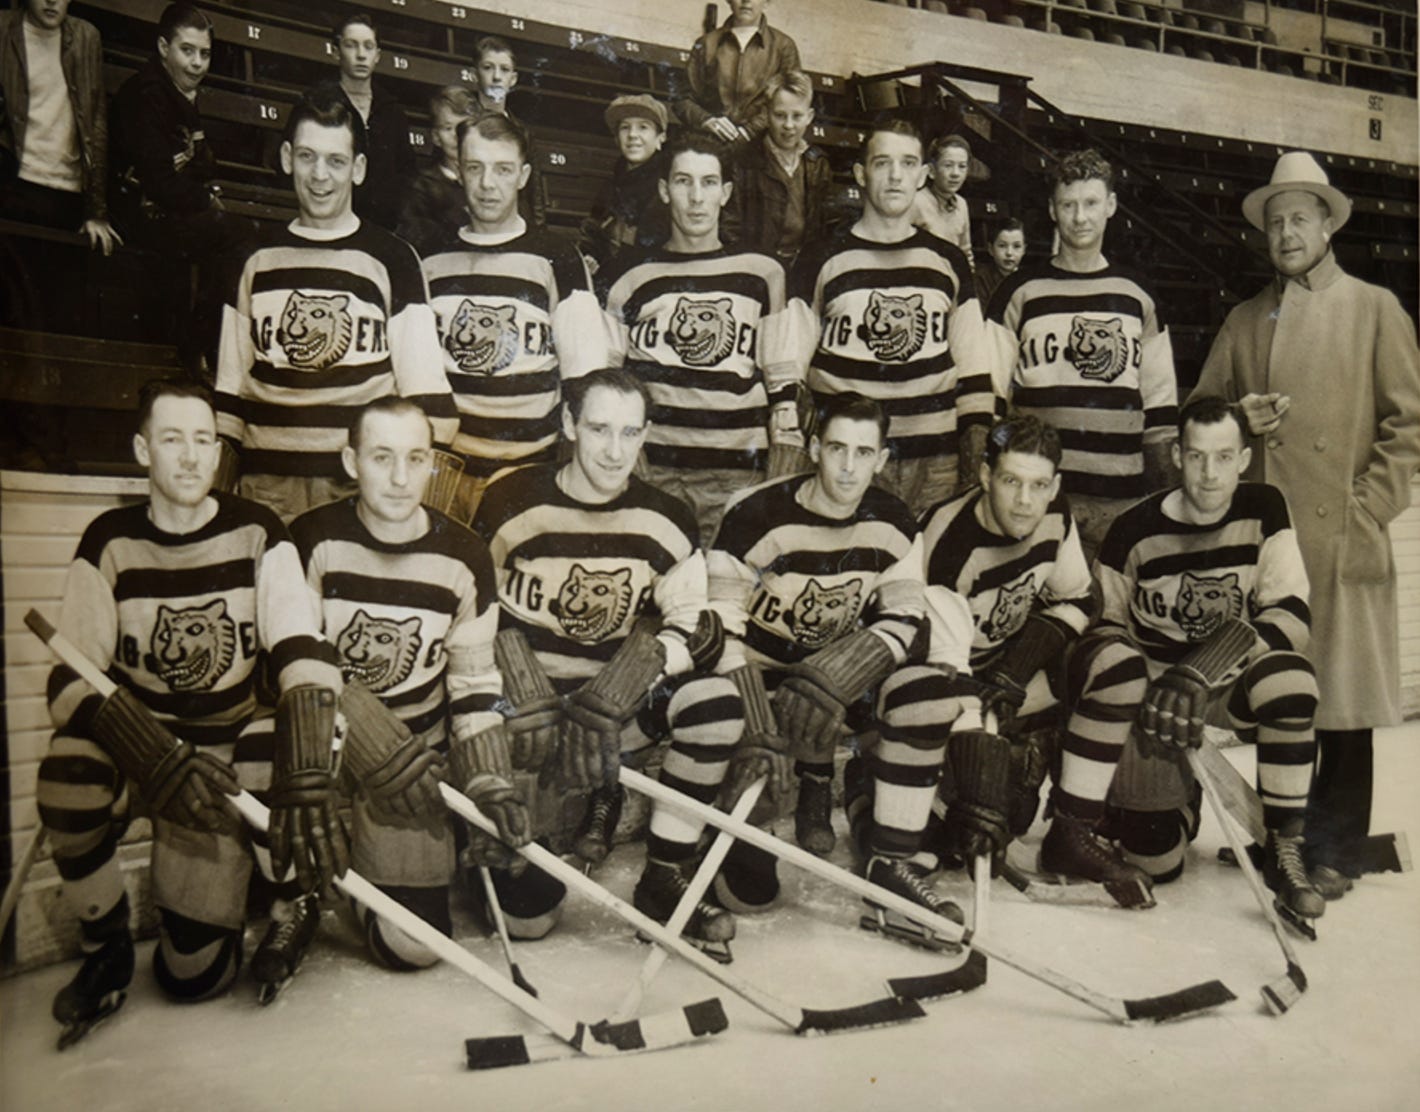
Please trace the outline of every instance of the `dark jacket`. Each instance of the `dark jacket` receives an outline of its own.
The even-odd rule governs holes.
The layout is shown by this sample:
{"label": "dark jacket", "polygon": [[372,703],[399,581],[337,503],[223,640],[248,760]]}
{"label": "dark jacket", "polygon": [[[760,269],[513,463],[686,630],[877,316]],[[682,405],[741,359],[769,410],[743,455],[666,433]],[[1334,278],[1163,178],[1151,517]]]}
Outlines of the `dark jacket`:
{"label": "dark jacket", "polygon": [[650,247],[664,244],[670,233],[669,209],[659,195],[658,184],[664,172],[664,152],[660,152],[636,167],[629,166],[624,158],[618,158],[612,175],[582,226],[578,247],[600,267],[608,265],[621,249],[631,245]]}
{"label": "dark jacket", "polygon": [[207,140],[197,104],[181,94],[156,57],[124,83],[114,98],[110,161],[115,175],[114,201],[118,216],[125,221],[135,221],[145,204],[165,215],[186,215],[206,211],[212,204],[210,185],[217,175],[216,158]]}
{"label": "dark jacket", "polygon": [[[365,121],[367,168],[363,183],[354,189],[353,208],[357,215],[391,231],[397,226],[404,195],[415,169],[409,122],[402,106],[397,100],[382,93],[378,82],[372,82],[372,98],[369,119]],[[335,89],[349,104],[357,122],[362,118],[338,81],[326,83],[325,87]]]}
{"label": "dark jacket", "polygon": [[412,181],[402,206],[396,234],[411,244],[422,257],[434,252],[447,243],[455,232],[469,222],[465,193],[461,182],[448,178],[439,165],[430,165],[421,170]]}
{"label": "dark jacket", "polygon": [[[742,157],[736,176],[726,227],[726,238],[734,237],[740,247],[754,249],[773,256],[780,256],[779,247],[789,195],[789,186],[767,145],[767,139],[751,143]],[[805,180],[804,233],[795,249],[826,234],[828,222],[828,203],[832,188],[832,171],[827,156],[819,147],[809,146],[800,157]]]}
{"label": "dark jacket", "polygon": [[702,36],[694,44],[686,68],[690,94],[675,99],[673,105],[677,116],[689,128],[700,128],[711,118],[723,115],[752,132],[763,131],[768,115],[763,91],[771,75],[801,68],[798,48],[790,36],[771,27],[765,18],[743,50],[731,28],[732,15],[725,23]]}

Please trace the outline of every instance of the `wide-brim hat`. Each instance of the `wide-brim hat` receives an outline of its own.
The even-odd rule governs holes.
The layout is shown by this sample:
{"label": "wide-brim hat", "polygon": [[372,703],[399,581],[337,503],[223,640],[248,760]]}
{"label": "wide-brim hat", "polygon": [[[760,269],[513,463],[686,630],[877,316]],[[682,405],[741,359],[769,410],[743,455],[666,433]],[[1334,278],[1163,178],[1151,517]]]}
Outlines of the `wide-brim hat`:
{"label": "wide-brim hat", "polygon": [[615,135],[624,119],[633,117],[649,119],[663,134],[668,128],[668,112],[665,106],[659,101],[647,94],[620,95],[610,103],[605,113],[605,121],[609,130]]}
{"label": "wide-brim hat", "polygon": [[1352,211],[1351,201],[1339,190],[1330,184],[1325,171],[1311,154],[1305,151],[1289,151],[1280,156],[1268,184],[1249,193],[1242,202],[1243,215],[1258,230],[1265,230],[1265,208],[1268,201],[1276,195],[1291,191],[1309,192],[1321,198],[1328,206],[1335,230],[1347,223]]}

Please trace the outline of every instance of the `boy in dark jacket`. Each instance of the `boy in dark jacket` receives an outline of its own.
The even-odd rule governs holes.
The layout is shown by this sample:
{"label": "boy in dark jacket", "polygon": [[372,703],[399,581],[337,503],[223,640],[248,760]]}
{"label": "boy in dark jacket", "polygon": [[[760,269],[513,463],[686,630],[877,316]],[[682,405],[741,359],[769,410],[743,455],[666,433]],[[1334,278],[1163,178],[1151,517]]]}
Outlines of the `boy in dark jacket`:
{"label": "boy in dark jacket", "polygon": [[669,233],[669,210],[659,194],[658,181],[663,175],[662,147],[666,136],[668,114],[664,105],[647,94],[617,96],[606,109],[605,120],[622,154],[583,227],[579,247],[591,262],[593,271],[607,264],[624,248],[631,245],[648,247],[662,244]]}

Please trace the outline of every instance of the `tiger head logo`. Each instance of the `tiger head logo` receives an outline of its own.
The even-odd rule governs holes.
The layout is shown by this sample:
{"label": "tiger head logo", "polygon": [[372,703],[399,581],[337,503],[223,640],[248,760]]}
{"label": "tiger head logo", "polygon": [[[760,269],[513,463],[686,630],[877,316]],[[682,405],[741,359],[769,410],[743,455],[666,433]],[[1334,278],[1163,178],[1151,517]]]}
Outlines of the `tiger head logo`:
{"label": "tiger head logo", "polygon": [[1029,614],[1036,594],[1034,581],[1035,573],[1031,572],[1021,581],[1013,585],[1003,587],[999,590],[991,611],[981,629],[991,641],[998,643],[1010,637],[1023,626]]}
{"label": "tiger head logo", "polygon": [[732,301],[729,297],[713,299],[692,299],[680,296],[666,331],[666,341],[684,363],[693,367],[705,367],[717,365],[733,351],[737,330]]}
{"label": "tiger head logo", "polygon": [[515,308],[511,306],[482,305],[465,298],[459,303],[444,339],[444,346],[462,372],[490,375],[509,367],[517,354],[520,343]]}
{"label": "tiger head logo", "polygon": [[584,642],[599,642],[619,629],[629,612],[633,598],[632,572],[628,567],[611,571],[592,571],[574,563],[555,600],[548,607],[569,637]]}
{"label": "tiger head logo", "polygon": [[283,350],[291,366],[303,370],[321,370],[339,362],[348,351],[352,334],[352,322],[348,307],[350,298],[346,295],[316,296],[293,291],[287,300],[276,335],[276,340]]}
{"label": "tiger head logo", "polygon": [[785,617],[785,621],[799,643],[809,648],[819,648],[836,640],[848,632],[856,620],[859,612],[863,583],[862,578],[855,578],[827,588],[811,577],[808,583],[795,600],[790,611]]}
{"label": "tiger head logo", "polygon": [[927,317],[920,293],[905,297],[885,295],[875,289],[871,293],[864,321],[857,332],[877,359],[885,361],[903,362],[913,357],[921,349],[926,335]]}
{"label": "tiger head logo", "polygon": [[1198,576],[1186,571],[1182,575],[1180,586],[1172,616],[1190,641],[1206,640],[1227,620],[1242,614],[1243,597],[1236,572],[1214,577]]}
{"label": "tiger head logo", "polygon": [[403,621],[371,616],[363,609],[359,609],[337,638],[336,647],[345,681],[358,681],[375,694],[386,691],[403,682],[413,670],[422,642],[420,634],[421,620],[416,616]]}
{"label": "tiger head logo", "polygon": [[1083,378],[1095,381],[1112,382],[1121,376],[1127,367],[1129,346],[1120,317],[1103,321],[1077,315],[1073,320],[1065,355]]}
{"label": "tiger head logo", "polygon": [[203,607],[176,610],[160,603],[146,664],[173,692],[210,691],[232,664],[235,654],[237,630],[234,621],[228,616],[225,600],[218,599]]}

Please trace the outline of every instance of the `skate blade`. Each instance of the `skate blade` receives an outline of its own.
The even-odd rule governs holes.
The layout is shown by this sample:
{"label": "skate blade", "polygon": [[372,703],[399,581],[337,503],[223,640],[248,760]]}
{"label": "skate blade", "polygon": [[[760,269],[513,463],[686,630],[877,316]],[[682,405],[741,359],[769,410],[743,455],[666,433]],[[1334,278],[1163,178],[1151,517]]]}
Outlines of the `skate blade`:
{"label": "skate blade", "polygon": [[1279,900],[1274,899],[1273,907],[1281,921],[1299,935],[1313,942],[1317,941],[1318,935],[1315,927],[1312,921],[1298,914]]}
{"label": "skate blade", "polygon": [[[733,956],[728,942],[703,940],[694,938],[688,935],[680,935],[681,940],[698,950],[719,964],[728,965],[733,962]],[[636,937],[638,941],[650,945],[654,945],[656,940],[638,930]]]}
{"label": "skate blade", "polygon": [[865,914],[860,919],[860,927],[872,933],[879,933],[896,941],[934,952],[953,955],[962,953],[962,947],[959,942],[940,937],[915,925],[908,925],[883,918],[874,914]]}
{"label": "skate blade", "polygon": [[1060,874],[1046,874],[1030,875],[1011,865],[1003,862],[999,873],[1010,884],[1033,902],[1072,906],[1114,908],[1130,910],[1148,910],[1157,905],[1149,887],[1141,881],[1095,882],[1066,877]]}
{"label": "skate blade", "polygon": [[126,991],[119,991],[107,995],[101,1000],[95,1014],[84,1019],[69,1022],[64,1027],[57,1041],[57,1050],[63,1051],[80,1041],[121,1008],[126,999]]}
{"label": "skate blade", "polygon": [[260,982],[258,988],[258,1001],[260,1005],[266,1006],[272,1003],[285,989],[293,979],[293,974],[278,981]]}

